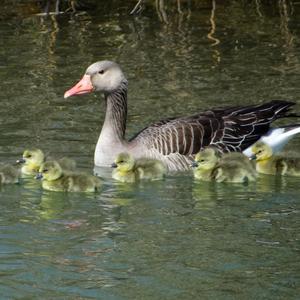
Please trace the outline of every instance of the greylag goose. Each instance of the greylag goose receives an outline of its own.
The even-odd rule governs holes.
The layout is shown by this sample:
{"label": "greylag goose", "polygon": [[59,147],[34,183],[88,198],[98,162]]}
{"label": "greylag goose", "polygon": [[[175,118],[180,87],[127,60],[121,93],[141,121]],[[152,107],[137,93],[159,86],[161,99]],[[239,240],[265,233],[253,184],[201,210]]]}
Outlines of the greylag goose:
{"label": "greylag goose", "polygon": [[194,169],[194,178],[205,181],[227,182],[236,183],[242,183],[250,181],[255,181],[256,175],[253,166],[248,163],[244,163],[244,157],[232,157],[225,155],[220,159],[217,149],[213,147],[207,147],[195,155],[195,161],[191,164]]}
{"label": "greylag goose", "polygon": [[256,160],[256,169],[258,173],[273,175],[277,175],[300,176],[300,159],[298,155],[293,157],[294,156],[280,155],[273,155],[273,151],[271,147],[267,144],[261,141],[259,141],[252,146],[251,149],[253,153],[253,157],[252,158]]}
{"label": "greylag goose", "polygon": [[95,150],[94,161],[96,166],[110,166],[118,153],[125,152],[132,154],[134,158],[145,157],[161,160],[165,164],[169,171],[187,170],[194,158],[195,154],[208,145],[213,145],[222,152],[243,151],[257,141],[260,137],[268,132],[270,128],[270,123],[277,119],[288,116],[287,112],[294,102],[275,100],[261,105],[215,109],[202,112],[188,117],[170,118],[156,122],[143,129],[129,140],[125,140],[125,135],[127,112],[127,81],[121,69],[117,63],[110,61],[101,61],[93,64],[88,67],[82,79],[73,87],[64,93],[64,98],[90,93],[94,91],[104,93],[106,105],[106,113],[104,123]]}
{"label": "greylag goose", "polygon": [[[34,149],[25,149],[23,153],[22,158],[17,160],[16,163],[20,164],[24,164],[23,165],[21,169],[21,173],[25,175],[36,175],[39,169],[43,162],[47,161],[46,160],[46,157],[44,153],[41,149],[36,148]],[[73,160],[66,157],[57,160],[63,170],[68,171],[74,171],[76,168],[76,162]],[[47,160],[51,160],[48,156]]]}
{"label": "greylag goose", "polygon": [[1,162],[0,167],[0,187],[2,183],[3,184],[6,184],[19,183],[20,174],[20,170],[9,164],[2,164]]}
{"label": "greylag goose", "polygon": [[95,176],[82,173],[68,172],[63,171],[60,165],[57,161],[48,161],[43,163],[39,169],[39,173],[36,175],[36,179],[42,179],[42,188],[46,190],[52,191],[56,191],[73,192],[95,192],[99,191],[102,187],[102,182],[99,178]]}
{"label": "greylag goose", "polygon": [[141,158],[136,160],[128,153],[121,153],[116,156],[114,163],[110,166],[114,169],[112,173],[112,177],[117,180],[123,182],[134,182],[142,179],[149,180],[157,180],[162,179],[166,173],[166,169],[164,165],[161,161],[145,158]]}

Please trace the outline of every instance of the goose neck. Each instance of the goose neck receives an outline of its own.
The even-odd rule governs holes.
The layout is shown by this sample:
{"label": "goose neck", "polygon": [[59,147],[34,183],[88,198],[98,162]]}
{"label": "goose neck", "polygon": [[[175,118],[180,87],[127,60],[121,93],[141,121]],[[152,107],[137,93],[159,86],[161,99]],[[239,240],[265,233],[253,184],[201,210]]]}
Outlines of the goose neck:
{"label": "goose neck", "polygon": [[106,112],[105,119],[102,131],[105,133],[110,135],[110,138],[115,138],[121,141],[124,140],[125,132],[126,128],[127,110],[127,81],[124,80],[118,89],[112,92],[105,94],[106,108]]}

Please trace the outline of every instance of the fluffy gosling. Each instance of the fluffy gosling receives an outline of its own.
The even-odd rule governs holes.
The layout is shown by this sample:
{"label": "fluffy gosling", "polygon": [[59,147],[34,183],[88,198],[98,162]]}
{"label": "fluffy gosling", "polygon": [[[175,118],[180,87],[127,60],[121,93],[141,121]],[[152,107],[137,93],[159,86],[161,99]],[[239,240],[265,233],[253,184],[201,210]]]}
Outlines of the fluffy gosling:
{"label": "fluffy gosling", "polygon": [[3,164],[5,165],[0,165],[0,184],[10,184],[19,183],[20,174],[20,170],[8,164]]}
{"label": "fluffy gosling", "polygon": [[126,153],[121,153],[117,155],[117,156],[113,164],[112,163],[112,168],[115,168],[112,173],[112,177],[117,180],[123,182],[134,182],[138,180],[144,179],[149,180],[158,180],[163,178],[166,173],[166,169],[162,162],[158,161],[158,160],[142,158],[135,160],[130,154]]}
{"label": "fluffy gosling", "polygon": [[253,154],[253,159],[257,160],[256,161],[256,169],[258,173],[273,175],[275,175],[300,176],[300,157],[285,157],[277,155],[273,155],[272,148],[266,144],[262,142],[258,142],[253,145],[251,149]]}
{"label": "fluffy gosling", "polygon": [[257,173],[255,167],[255,163],[245,155],[241,152],[228,152],[230,153],[225,153],[221,156],[220,161],[221,162],[227,161],[230,162],[235,162],[241,164],[242,164],[242,166],[252,174],[252,176],[256,178],[257,177]]}
{"label": "fluffy gosling", "polygon": [[[42,164],[46,159],[44,154],[42,150],[38,149],[34,148],[36,149],[26,149],[23,153],[23,155],[21,159],[17,160],[17,164],[18,163],[24,164],[23,165],[21,169],[22,174],[29,175],[35,175],[38,173],[39,169]],[[76,162],[73,160],[65,157],[58,160],[58,161],[63,170],[72,171],[74,171],[76,167]]]}
{"label": "fluffy gosling", "polygon": [[192,165],[194,169],[194,177],[201,180],[208,181],[224,182],[239,183],[243,183],[249,181],[255,181],[255,173],[252,166],[250,167],[243,162],[244,158],[237,155],[226,155],[221,159],[216,149],[210,147],[201,151],[195,156],[195,160]]}
{"label": "fluffy gosling", "polygon": [[27,175],[34,175],[38,172],[41,165],[44,161],[45,157],[43,152],[39,149],[26,149],[23,153],[22,158],[16,161],[18,163],[23,164],[22,168],[21,169],[21,173]]}
{"label": "fluffy gosling", "polygon": [[59,163],[55,161],[47,161],[41,165],[38,175],[35,177],[38,179],[42,179],[42,185],[43,189],[53,191],[76,192],[95,192],[100,190],[102,186],[102,182],[98,177],[86,174],[78,173],[65,173],[62,169]]}

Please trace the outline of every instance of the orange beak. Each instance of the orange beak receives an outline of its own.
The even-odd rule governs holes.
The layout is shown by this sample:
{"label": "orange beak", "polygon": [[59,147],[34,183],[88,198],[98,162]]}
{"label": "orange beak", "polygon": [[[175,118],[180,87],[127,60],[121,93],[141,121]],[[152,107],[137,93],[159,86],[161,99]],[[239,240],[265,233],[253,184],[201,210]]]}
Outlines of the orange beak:
{"label": "orange beak", "polygon": [[65,92],[64,97],[65,99],[71,96],[78,95],[80,95],[90,93],[93,91],[93,87],[90,76],[85,74],[79,82],[74,86],[72,88]]}

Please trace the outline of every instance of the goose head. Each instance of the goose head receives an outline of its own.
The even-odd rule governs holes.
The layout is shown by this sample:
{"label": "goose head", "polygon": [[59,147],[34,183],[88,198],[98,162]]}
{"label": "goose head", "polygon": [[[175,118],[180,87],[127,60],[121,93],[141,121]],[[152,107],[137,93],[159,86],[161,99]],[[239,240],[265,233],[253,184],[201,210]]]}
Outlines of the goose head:
{"label": "goose head", "polygon": [[118,154],[114,162],[111,167],[114,168],[115,168],[120,172],[125,172],[123,173],[130,172],[134,167],[135,163],[134,159],[130,154],[126,153],[121,153],[119,154]]}
{"label": "goose head", "polygon": [[256,142],[251,148],[253,155],[251,158],[256,160],[257,161],[261,161],[269,159],[273,154],[272,148],[268,145],[266,143],[260,142]]}
{"label": "goose head", "polygon": [[76,95],[80,95],[90,93],[94,91],[104,92],[104,93],[108,94],[113,92],[119,88],[123,81],[127,80],[126,79],[121,69],[117,63],[110,61],[105,60],[94,63],[87,68],[85,73],[81,80],[77,84],[67,91],[65,92],[64,97],[65,98]]}
{"label": "goose head", "polygon": [[37,174],[36,179],[42,179],[48,181],[53,181],[59,179],[62,175],[62,170],[59,164],[55,161],[50,161],[43,163],[40,168],[38,175]]}
{"label": "goose head", "polygon": [[195,169],[210,170],[214,168],[218,161],[219,160],[218,155],[216,150],[212,148],[207,148],[203,150],[196,154],[194,162],[192,165]]}
{"label": "goose head", "polygon": [[40,166],[43,162],[45,158],[44,153],[39,149],[26,149],[23,153],[22,158],[18,160],[17,159],[17,163],[24,163],[25,166]]}

